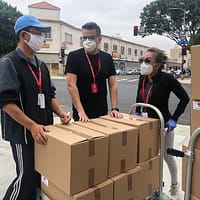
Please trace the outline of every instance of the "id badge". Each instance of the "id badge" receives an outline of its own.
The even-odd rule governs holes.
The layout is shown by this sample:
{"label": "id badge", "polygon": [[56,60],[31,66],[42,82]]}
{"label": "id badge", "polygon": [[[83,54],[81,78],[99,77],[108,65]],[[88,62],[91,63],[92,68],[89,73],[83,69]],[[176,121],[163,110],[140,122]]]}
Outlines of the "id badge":
{"label": "id badge", "polygon": [[45,108],[45,97],[43,93],[39,93],[38,96],[38,104],[42,110],[43,109]]}
{"label": "id badge", "polygon": [[143,117],[148,118],[148,113],[146,112],[142,112],[141,115]]}
{"label": "id badge", "polygon": [[93,94],[99,93],[98,92],[98,87],[96,83],[92,83],[94,84],[91,84],[91,90]]}

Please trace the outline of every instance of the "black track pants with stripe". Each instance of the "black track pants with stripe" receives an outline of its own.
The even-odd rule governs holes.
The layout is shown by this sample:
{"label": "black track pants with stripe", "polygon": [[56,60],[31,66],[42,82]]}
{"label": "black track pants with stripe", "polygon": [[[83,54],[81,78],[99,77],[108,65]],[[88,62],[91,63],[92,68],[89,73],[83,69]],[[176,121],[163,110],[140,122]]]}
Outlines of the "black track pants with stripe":
{"label": "black track pants with stripe", "polygon": [[11,145],[14,161],[15,159],[16,167],[16,172],[17,176],[10,185],[3,199],[4,200],[36,200],[36,187],[40,187],[40,176],[34,169],[34,144],[29,145],[15,144],[11,143]]}

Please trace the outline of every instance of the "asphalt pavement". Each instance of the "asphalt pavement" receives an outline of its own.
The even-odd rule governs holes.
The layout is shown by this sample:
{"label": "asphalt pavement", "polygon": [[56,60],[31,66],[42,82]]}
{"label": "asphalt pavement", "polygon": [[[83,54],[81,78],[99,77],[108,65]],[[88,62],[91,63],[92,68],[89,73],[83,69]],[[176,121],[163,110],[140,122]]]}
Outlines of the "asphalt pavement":
{"label": "asphalt pavement", "polygon": [[[6,190],[6,189],[11,182],[15,176],[15,164],[12,157],[12,154],[9,143],[5,141],[1,138],[1,129],[0,132],[0,199],[3,199],[4,194]],[[188,143],[190,136],[190,126],[178,124],[175,130],[175,148],[179,150],[183,149],[182,148],[182,144],[188,144]],[[166,165],[164,161],[164,165],[163,172],[164,172],[163,177],[165,185],[163,189],[163,191],[167,193],[169,189],[170,181],[169,173]],[[181,187],[181,180],[182,182],[181,173],[182,166],[181,162],[181,158],[176,158],[177,163],[179,171],[178,172],[178,177],[180,185]],[[183,79],[185,80],[180,80],[181,82],[186,84],[190,84],[190,79]],[[183,196],[184,194],[181,190],[180,194],[180,198],[178,199],[183,200]],[[62,77],[52,77],[53,79],[57,79],[66,78],[61,76]],[[59,121],[56,117],[55,119],[55,123],[58,123]]]}

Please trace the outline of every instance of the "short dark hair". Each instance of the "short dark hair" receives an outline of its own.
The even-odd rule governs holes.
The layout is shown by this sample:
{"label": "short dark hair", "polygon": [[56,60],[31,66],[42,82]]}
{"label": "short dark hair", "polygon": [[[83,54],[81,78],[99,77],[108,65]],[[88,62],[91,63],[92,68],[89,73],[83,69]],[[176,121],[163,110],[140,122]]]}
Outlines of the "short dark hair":
{"label": "short dark hair", "polygon": [[82,26],[82,29],[85,29],[90,30],[95,29],[96,31],[97,36],[100,36],[101,34],[101,30],[99,26],[94,22],[89,22],[85,24]]}

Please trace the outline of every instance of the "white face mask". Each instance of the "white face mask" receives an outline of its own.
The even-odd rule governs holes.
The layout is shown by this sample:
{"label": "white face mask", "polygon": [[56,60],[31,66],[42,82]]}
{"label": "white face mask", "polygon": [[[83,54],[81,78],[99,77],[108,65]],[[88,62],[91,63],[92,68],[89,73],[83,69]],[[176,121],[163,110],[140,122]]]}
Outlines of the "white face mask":
{"label": "white face mask", "polygon": [[39,51],[42,47],[44,43],[44,36],[40,35],[36,35],[29,33],[28,34],[30,35],[30,39],[28,43],[26,40],[24,40],[29,47],[35,52]]}
{"label": "white face mask", "polygon": [[96,47],[96,43],[95,40],[91,40],[87,39],[83,41],[83,45],[84,49],[88,52],[93,52],[94,51]]}
{"label": "white face mask", "polygon": [[150,75],[151,74],[153,70],[153,66],[150,64],[148,64],[144,62],[142,62],[142,64],[140,66],[141,71],[141,75]]}

